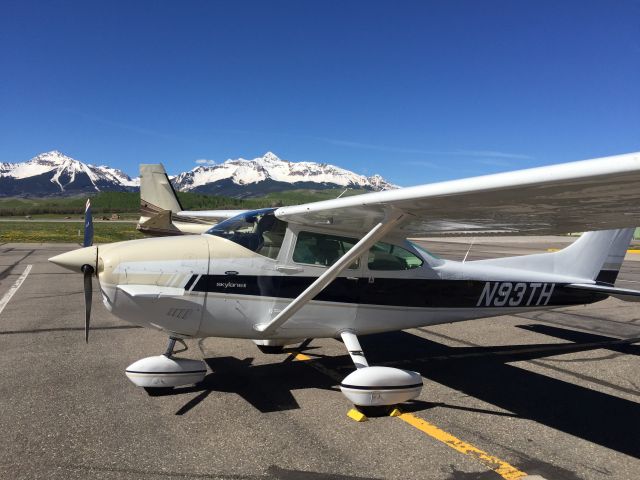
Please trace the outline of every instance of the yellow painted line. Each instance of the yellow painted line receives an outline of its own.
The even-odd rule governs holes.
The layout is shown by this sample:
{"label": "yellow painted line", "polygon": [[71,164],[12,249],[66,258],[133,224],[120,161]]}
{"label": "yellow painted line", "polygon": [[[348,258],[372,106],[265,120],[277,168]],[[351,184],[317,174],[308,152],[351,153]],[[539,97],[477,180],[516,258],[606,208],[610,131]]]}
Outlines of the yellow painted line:
{"label": "yellow painted line", "polygon": [[[399,418],[408,424],[459,452],[471,456],[506,480],[515,480],[524,478],[528,475],[506,462],[478,448],[459,439],[453,435],[426,421],[410,413],[402,413],[398,415],[399,411],[396,409],[392,415]],[[301,353],[296,353],[294,359],[300,361],[307,361],[313,359],[309,356]],[[334,378],[337,378],[337,372],[322,367],[320,371]]]}
{"label": "yellow painted line", "polygon": [[[629,249],[628,248],[627,253],[636,254],[640,254],[640,249]],[[550,252],[556,252],[561,250],[562,249],[552,248],[548,248],[547,251]]]}
{"label": "yellow painted line", "polygon": [[473,457],[505,479],[510,480],[520,479],[528,475],[515,467],[473,446],[442,430],[436,426],[416,416],[409,413],[404,413],[397,417],[433,438],[441,442],[459,452]]}
{"label": "yellow painted line", "polygon": [[[313,363],[309,364],[315,369],[320,372],[324,374],[338,382],[341,382],[342,376],[337,372],[333,370],[329,369],[318,363]],[[307,361],[312,360],[312,357],[306,355],[301,353],[297,353],[294,358],[294,360],[301,361]]]}

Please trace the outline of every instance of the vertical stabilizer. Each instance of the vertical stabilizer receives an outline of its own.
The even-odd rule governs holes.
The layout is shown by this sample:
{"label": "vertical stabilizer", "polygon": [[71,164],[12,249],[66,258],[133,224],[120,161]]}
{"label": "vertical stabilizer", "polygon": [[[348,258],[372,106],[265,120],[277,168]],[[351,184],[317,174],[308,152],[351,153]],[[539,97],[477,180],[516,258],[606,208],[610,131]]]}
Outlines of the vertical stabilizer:
{"label": "vertical stabilizer", "polygon": [[611,284],[614,283],[635,229],[627,229],[596,231],[583,233],[581,237],[568,247],[555,253],[556,262],[562,270],[574,276],[596,280],[602,271],[610,272],[608,276],[612,276]]}
{"label": "vertical stabilizer", "polygon": [[140,164],[140,191],[142,216],[149,217],[163,210],[168,210],[175,213],[183,210],[172,185],[162,164]]}
{"label": "vertical stabilizer", "polygon": [[635,232],[633,227],[628,229],[616,230],[609,232],[615,232],[608,254],[604,262],[595,279],[598,284],[609,285],[614,285],[623,262],[628,248]]}
{"label": "vertical stabilizer", "polygon": [[504,267],[551,273],[587,280],[595,281],[600,284],[607,285],[614,284],[635,230],[634,228],[597,231],[584,233],[573,243],[567,247],[557,252],[487,260],[481,260],[473,263],[484,263]]}

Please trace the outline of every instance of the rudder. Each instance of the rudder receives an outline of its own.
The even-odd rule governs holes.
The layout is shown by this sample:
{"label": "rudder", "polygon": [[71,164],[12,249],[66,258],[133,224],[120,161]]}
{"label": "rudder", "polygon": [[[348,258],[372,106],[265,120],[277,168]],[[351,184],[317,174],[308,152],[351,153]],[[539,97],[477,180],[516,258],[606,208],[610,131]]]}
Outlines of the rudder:
{"label": "rudder", "polygon": [[612,286],[614,285],[625,257],[627,251],[635,232],[635,228],[616,230],[608,255],[603,264],[595,279],[597,284]]}

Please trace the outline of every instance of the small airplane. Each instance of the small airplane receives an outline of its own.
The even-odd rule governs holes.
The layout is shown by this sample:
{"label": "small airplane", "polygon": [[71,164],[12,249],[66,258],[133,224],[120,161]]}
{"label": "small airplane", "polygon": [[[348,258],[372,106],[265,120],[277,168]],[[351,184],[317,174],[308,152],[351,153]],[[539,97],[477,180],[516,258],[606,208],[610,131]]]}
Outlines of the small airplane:
{"label": "small airplane", "polygon": [[185,211],[162,164],[140,164],[140,183],[141,215],[136,228],[144,234],[152,236],[164,236],[190,234],[203,234],[218,222],[235,216],[247,210],[219,210],[197,211]]}
{"label": "small airplane", "polygon": [[[131,323],[167,333],[169,341],[165,354],[139,360],[125,369],[128,377],[136,385],[151,388],[168,388],[200,382],[207,373],[204,361],[177,357],[174,353],[175,341],[213,336],[252,339],[265,350],[277,351],[286,345],[314,338],[341,338],[356,368],[341,383],[341,391],[358,407],[391,406],[419,396],[423,380],[418,373],[389,367],[369,366],[357,336],[466,320],[598,302],[611,296],[626,301],[640,301],[640,291],[617,288],[614,284],[635,228],[640,222],[640,152],[360,195],[294,206],[246,211],[212,226],[204,234],[145,239],[94,246],[89,235],[85,247],[50,258],[51,262],[85,275],[85,335],[88,340],[93,276],[97,278],[105,307],[116,316]],[[577,241],[557,252],[462,262],[438,258],[407,238],[444,235],[536,235],[559,234],[587,230]]]}

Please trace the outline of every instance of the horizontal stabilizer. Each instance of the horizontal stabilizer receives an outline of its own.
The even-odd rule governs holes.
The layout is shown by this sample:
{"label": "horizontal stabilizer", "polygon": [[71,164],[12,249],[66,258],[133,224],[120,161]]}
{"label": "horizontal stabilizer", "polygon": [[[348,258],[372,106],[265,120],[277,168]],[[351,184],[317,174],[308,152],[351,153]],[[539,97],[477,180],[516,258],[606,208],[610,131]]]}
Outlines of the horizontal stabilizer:
{"label": "horizontal stabilizer", "polygon": [[640,291],[636,290],[626,289],[604,286],[593,284],[570,284],[566,287],[606,294],[624,301],[633,302],[640,302]]}
{"label": "horizontal stabilizer", "polygon": [[162,210],[156,214],[145,220],[143,216],[137,227],[141,232],[153,235],[179,235],[183,233],[172,223],[172,212],[169,210]]}

